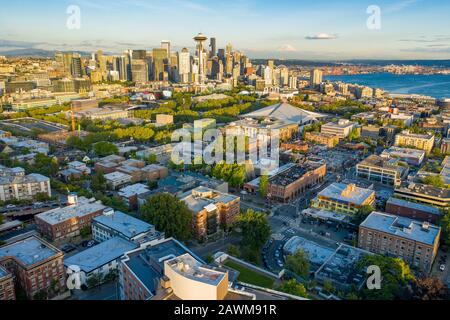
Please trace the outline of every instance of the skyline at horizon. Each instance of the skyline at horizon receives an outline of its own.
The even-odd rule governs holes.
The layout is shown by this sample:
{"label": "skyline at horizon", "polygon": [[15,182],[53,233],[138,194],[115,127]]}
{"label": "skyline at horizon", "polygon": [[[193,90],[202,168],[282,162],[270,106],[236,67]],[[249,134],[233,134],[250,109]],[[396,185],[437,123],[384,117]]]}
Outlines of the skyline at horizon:
{"label": "skyline at horizon", "polygon": [[[105,0],[78,0],[48,1],[44,4],[29,0],[20,0],[13,3],[4,3],[0,16],[0,53],[18,49],[35,49],[69,51],[94,51],[99,49],[116,54],[128,49],[147,49],[158,47],[162,39],[170,40],[175,51],[185,47],[194,48],[193,38],[199,31],[210,37],[215,37],[220,48],[229,43],[253,59],[273,58],[277,59],[336,60],[369,59],[373,60],[410,59],[441,60],[450,59],[450,33],[445,34],[442,30],[450,30],[450,21],[446,20],[445,8],[450,8],[450,3],[441,3],[436,0],[380,0],[377,5],[381,8],[381,30],[369,30],[365,24],[370,15],[366,12],[372,1],[349,0],[345,4],[330,0],[325,0],[320,3],[308,3],[304,1],[284,0],[275,3],[264,0],[233,0],[225,3],[216,1],[194,0],[127,0],[120,0],[109,3]],[[65,27],[69,15],[66,11],[69,5],[78,5],[81,10],[81,30],[70,30]],[[411,25],[412,20],[423,22]],[[153,30],[143,32],[139,30]]]}

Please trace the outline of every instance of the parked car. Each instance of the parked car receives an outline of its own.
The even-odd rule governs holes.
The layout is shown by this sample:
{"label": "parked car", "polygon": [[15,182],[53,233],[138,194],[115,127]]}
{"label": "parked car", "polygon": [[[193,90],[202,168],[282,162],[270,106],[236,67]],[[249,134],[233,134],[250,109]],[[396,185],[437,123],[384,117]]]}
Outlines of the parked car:
{"label": "parked car", "polygon": [[440,267],[440,269],[443,273],[445,270],[445,265],[442,264]]}
{"label": "parked car", "polygon": [[67,244],[62,247],[61,246],[61,250],[65,253],[69,253],[75,250],[76,250],[76,246],[75,246],[71,244]]}
{"label": "parked car", "polygon": [[88,242],[86,246],[89,248],[95,245],[95,241],[93,240],[92,240]]}
{"label": "parked car", "polygon": [[16,208],[16,205],[10,204],[6,206],[7,209],[11,209]]}

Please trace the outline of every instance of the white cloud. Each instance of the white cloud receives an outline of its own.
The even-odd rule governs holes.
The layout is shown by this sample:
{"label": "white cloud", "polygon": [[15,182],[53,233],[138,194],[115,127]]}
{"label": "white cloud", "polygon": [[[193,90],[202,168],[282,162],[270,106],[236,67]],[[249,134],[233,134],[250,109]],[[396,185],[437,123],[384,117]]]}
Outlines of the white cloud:
{"label": "white cloud", "polygon": [[320,33],[315,35],[309,36],[307,36],[306,39],[311,40],[328,40],[337,39],[337,35],[331,35],[327,33]]}
{"label": "white cloud", "polygon": [[394,13],[402,11],[415,4],[421,1],[422,0],[405,0],[393,4],[385,9],[386,10],[382,10],[386,13]]}
{"label": "white cloud", "polygon": [[279,52],[297,52],[298,50],[293,46],[289,44],[285,44],[281,46],[276,50]]}

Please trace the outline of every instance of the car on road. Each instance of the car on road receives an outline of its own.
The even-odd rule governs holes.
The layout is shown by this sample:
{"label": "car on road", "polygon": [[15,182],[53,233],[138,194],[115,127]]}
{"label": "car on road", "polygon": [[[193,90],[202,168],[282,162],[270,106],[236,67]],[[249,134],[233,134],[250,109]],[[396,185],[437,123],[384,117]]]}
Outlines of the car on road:
{"label": "car on road", "polygon": [[440,267],[440,271],[444,272],[446,267],[444,267],[446,266],[442,264]]}

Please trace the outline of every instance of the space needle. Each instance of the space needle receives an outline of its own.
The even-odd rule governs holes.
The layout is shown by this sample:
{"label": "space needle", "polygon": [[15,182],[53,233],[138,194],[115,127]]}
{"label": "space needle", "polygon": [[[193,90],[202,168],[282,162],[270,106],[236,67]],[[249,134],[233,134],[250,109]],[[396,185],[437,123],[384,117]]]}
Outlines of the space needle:
{"label": "space needle", "polygon": [[199,83],[203,85],[205,77],[204,70],[204,63],[205,65],[203,51],[204,53],[204,44],[205,42],[208,38],[204,35],[200,32],[194,39],[197,43],[197,54],[199,58]]}

